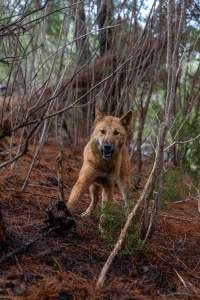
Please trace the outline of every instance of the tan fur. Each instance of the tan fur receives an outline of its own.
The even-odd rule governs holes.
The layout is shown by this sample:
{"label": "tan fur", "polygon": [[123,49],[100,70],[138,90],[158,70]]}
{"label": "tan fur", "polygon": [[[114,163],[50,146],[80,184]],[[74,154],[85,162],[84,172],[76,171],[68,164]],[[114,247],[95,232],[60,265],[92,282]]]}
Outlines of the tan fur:
{"label": "tan fur", "polygon": [[[130,110],[124,117],[120,118],[110,116],[106,116],[96,107],[96,117],[94,125],[94,128],[89,141],[85,147],[84,152],[84,161],[77,181],[73,188],[67,203],[68,208],[73,212],[75,211],[75,207],[80,198],[88,188],[90,190],[91,202],[87,210],[81,216],[89,216],[96,205],[98,201],[98,197],[99,189],[102,188],[102,203],[108,200],[112,200],[114,187],[117,183],[126,205],[130,186],[130,160],[126,144],[126,140],[132,117],[132,113]],[[109,160],[104,159],[98,145],[102,145],[104,143],[112,144],[115,150],[112,156]]]}

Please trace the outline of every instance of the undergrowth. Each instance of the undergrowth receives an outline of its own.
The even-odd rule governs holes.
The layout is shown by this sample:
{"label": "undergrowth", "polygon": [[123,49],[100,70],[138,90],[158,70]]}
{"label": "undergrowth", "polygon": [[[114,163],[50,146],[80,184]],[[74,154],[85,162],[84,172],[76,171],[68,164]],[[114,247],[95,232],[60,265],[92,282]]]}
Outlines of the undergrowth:
{"label": "undergrowth", "polygon": [[195,195],[195,187],[194,183],[195,181],[194,174],[186,172],[185,171],[185,170],[179,167],[175,167],[171,168],[164,174],[163,179],[163,187],[161,203],[161,208],[164,208],[167,203],[170,202],[182,201],[183,200],[194,195]]}
{"label": "undergrowth", "polygon": [[[106,246],[110,249],[112,249],[116,242],[120,232],[124,225],[127,218],[127,212],[131,207],[133,205],[128,205],[129,209],[126,209],[117,204],[112,202],[113,201],[108,201],[101,210],[99,208],[95,214],[99,221],[101,215],[103,215],[103,221],[101,225],[103,229],[103,235],[105,240]],[[142,240],[140,239],[140,235],[138,227],[139,227],[139,222],[137,217],[135,217],[132,224],[129,228],[127,233],[121,250],[119,255],[132,255],[142,248]]]}
{"label": "undergrowth", "polygon": [[[190,174],[181,168],[177,167],[172,167],[164,174],[163,181],[163,188],[161,200],[161,209],[164,209],[165,205],[170,202],[174,202],[183,200],[195,195],[194,178],[193,174]],[[101,215],[103,215],[103,221],[101,225],[103,230],[103,234],[105,241],[106,246],[110,249],[112,249],[116,242],[121,230],[123,227],[127,218],[127,212],[133,207],[130,201],[127,209],[113,201],[109,201],[104,205],[103,209],[97,209],[94,214],[95,219],[99,222]],[[120,255],[132,255],[142,248],[143,244],[143,241],[140,236],[139,225],[139,218],[135,216],[131,225],[127,233],[121,250]]]}

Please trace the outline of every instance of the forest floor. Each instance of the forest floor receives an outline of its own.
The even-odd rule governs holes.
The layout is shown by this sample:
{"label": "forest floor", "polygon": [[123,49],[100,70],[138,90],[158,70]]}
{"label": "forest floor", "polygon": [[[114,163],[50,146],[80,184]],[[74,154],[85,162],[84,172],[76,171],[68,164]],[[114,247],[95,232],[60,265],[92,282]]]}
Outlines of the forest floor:
{"label": "forest floor", "polygon": [[[0,300],[13,299],[33,299],[37,300],[52,299],[64,300],[79,299],[131,300],[148,299],[200,299],[200,219],[196,201],[191,199],[186,201],[168,203],[162,211],[160,219],[151,237],[143,248],[134,255],[118,256],[111,267],[103,289],[99,291],[95,291],[95,283],[101,269],[110,251],[106,246],[103,238],[98,231],[98,221],[94,218],[83,220],[77,217],[77,234],[62,236],[51,234],[44,236],[23,252],[13,256],[8,260],[1,262],[2,258],[9,253],[40,235],[44,227],[44,212],[50,202],[58,196],[56,160],[59,150],[50,139],[43,147],[35,165],[26,189],[22,193],[21,188],[29,168],[32,157],[31,151],[21,159],[17,163],[12,169],[8,167],[0,171],[0,198],[1,208],[7,231],[7,238],[6,245],[0,250]],[[82,160],[83,145],[75,148],[67,146],[64,152],[64,186],[66,200],[78,175]],[[83,211],[89,203],[89,197],[87,193],[80,202],[79,210]],[[137,200],[140,190],[132,196]],[[120,198],[117,193],[116,199]],[[0,157],[1,162],[4,157]]]}

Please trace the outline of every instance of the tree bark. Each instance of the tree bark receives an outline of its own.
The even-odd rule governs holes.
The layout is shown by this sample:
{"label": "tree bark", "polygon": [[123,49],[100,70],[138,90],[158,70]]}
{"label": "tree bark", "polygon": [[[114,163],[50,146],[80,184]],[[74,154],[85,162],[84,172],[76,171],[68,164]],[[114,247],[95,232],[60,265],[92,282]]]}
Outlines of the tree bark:
{"label": "tree bark", "polygon": [[[113,20],[114,8],[113,1],[111,0],[98,0],[97,2],[97,6],[98,12],[97,21],[99,29],[101,29],[107,26],[113,25],[112,24]],[[110,50],[112,43],[112,31],[111,29],[108,29],[100,31],[99,36],[99,41],[100,55],[103,56],[106,52]]]}
{"label": "tree bark", "polygon": [[145,103],[143,103],[143,99],[142,98],[140,103],[139,118],[139,124],[137,140],[137,150],[136,156],[137,154],[137,179],[135,183],[135,188],[139,188],[141,180],[142,162],[142,145],[143,133],[146,119],[147,113],[149,106],[152,94],[153,88],[153,81],[152,81],[147,98]]}
{"label": "tree bark", "polygon": [[[85,8],[84,1],[80,1],[82,2],[78,3],[75,9],[75,19],[74,17],[75,23],[75,38],[78,40],[76,40],[77,60],[77,64],[83,64],[87,61],[91,54],[90,52],[88,36],[84,36],[87,35],[87,21],[85,12]],[[71,0],[72,5],[73,4],[77,2],[75,0]]]}

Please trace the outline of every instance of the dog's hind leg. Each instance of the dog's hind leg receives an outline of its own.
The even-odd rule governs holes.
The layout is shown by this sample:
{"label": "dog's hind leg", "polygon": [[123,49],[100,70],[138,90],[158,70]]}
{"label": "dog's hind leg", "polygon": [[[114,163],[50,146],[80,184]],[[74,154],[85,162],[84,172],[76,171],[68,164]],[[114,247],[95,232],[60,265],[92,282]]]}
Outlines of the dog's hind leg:
{"label": "dog's hind leg", "polygon": [[82,217],[89,217],[91,215],[92,211],[96,206],[98,202],[99,190],[100,187],[96,184],[93,184],[89,187],[91,199],[91,202],[89,206],[86,211],[81,214]]}

